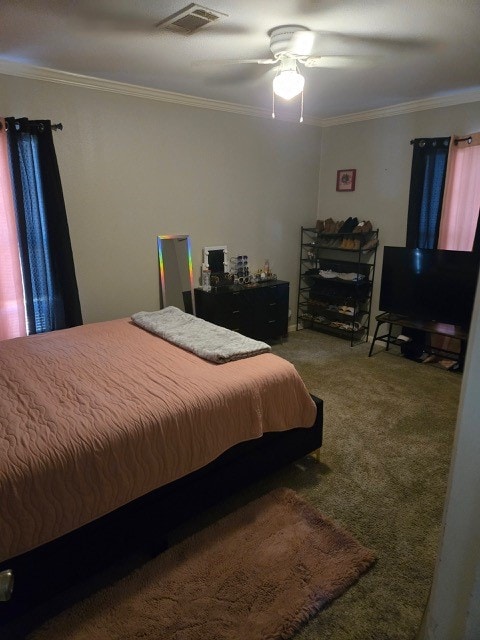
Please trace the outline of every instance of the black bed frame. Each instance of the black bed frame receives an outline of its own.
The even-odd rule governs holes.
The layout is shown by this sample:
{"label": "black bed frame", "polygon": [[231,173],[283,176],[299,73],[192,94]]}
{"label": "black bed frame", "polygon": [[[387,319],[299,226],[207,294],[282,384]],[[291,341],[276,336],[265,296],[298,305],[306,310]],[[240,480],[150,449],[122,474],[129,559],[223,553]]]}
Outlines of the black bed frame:
{"label": "black bed frame", "polygon": [[242,488],[320,448],[323,436],[323,401],[312,395],[317,408],[316,420],[312,427],[264,434],[261,438],[241,443],[230,449],[205,467],[158,489],[111,513],[61,538],[1,564],[0,570],[11,569],[14,573],[15,585],[10,602],[0,602],[0,635],[2,626],[16,620],[22,615],[99,571],[114,564],[116,560],[137,549],[155,555],[167,547],[167,535],[174,529]]}

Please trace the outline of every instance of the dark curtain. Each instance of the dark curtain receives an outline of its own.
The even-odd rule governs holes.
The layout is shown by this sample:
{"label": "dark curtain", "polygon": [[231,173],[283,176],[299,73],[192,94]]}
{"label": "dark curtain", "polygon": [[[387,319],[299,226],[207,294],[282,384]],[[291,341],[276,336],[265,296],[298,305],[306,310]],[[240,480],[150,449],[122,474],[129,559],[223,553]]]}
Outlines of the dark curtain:
{"label": "dark curtain", "polygon": [[477,222],[476,231],[474,239],[472,251],[478,256],[480,256],[480,209],[477,220]]}
{"label": "dark curtain", "polygon": [[450,137],[419,139],[413,141],[413,152],[408,213],[406,246],[410,248],[418,248],[435,249],[437,245],[446,171]]}
{"label": "dark curtain", "polygon": [[29,334],[70,327],[82,324],[82,318],[65,206],[50,121],[7,118],[9,152],[14,191],[27,321]]}

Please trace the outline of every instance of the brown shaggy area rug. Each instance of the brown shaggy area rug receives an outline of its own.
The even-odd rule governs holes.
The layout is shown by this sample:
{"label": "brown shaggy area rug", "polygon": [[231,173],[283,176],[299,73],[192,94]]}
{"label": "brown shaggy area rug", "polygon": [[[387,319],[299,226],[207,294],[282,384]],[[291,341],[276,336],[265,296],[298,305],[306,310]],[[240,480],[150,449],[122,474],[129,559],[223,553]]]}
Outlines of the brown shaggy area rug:
{"label": "brown shaggy area rug", "polygon": [[34,632],[29,638],[55,640],[112,640],[140,638],[144,640],[270,640],[290,638],[307,620],[349,587],[374,563],[375,555],[290,489],[279,488],[249,503],[181,542],[125,578],[73,607]]}

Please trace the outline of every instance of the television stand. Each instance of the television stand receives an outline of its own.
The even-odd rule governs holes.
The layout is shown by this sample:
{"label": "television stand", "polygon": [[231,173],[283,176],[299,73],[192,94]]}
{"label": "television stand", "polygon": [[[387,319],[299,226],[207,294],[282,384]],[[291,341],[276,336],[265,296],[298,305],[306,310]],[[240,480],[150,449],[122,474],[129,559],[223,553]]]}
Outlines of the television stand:
{"label": "television stand", "polygon": [[[430,345],[426,347],[426,351],[431,354],[450,358],[457,361],[460,370],[462,370],[465,357],[466,347],[468,336],[468,332],[460,326],[430,321],[424,321],[414,320],[407,317],[398,315],[391,313],[382,313],[375,317],[377,324],[370,348],[368,358],[372,355],[375,344],[378,341],[385,342],[387,352],[391,344],[399,345],[400,344],[396,337],[391,335],[393,326],[397,326],[419,330],[431,335],[441,335],[447,337],[456,339],[460,341],[460,351],[456,352],[445,349],[435,347]],[[378,336],[380,328],[383,324],[388,324],[388,333]]]}

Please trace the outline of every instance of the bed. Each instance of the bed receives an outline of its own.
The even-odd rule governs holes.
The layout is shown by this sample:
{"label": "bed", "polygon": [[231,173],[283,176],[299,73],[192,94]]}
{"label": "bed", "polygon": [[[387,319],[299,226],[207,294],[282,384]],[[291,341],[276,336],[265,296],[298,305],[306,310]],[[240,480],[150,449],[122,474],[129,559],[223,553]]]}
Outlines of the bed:
{"label": "bed", "polygon": [[66,587],[65,565],[95,565],[102,552],[102,538],[110,551],[114,541],[152,540],[223,497],[269,472],[322,446],[322,401],[309,395],[293,365],[268,351],[217,364],[137,326],[131,319],[122,319],[1,342],[0,351],[0,544],[0,570],[13,570],[16,584],[10,602],[0,604],[0,617],[8,610],[15,611],[37,602],[39,581],[44,595],[49,580],[53,590]]}

